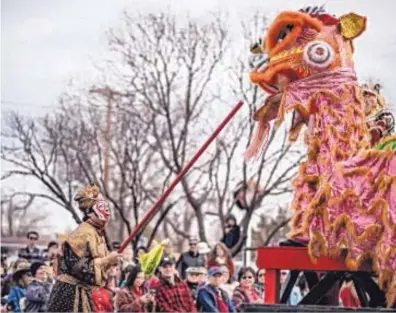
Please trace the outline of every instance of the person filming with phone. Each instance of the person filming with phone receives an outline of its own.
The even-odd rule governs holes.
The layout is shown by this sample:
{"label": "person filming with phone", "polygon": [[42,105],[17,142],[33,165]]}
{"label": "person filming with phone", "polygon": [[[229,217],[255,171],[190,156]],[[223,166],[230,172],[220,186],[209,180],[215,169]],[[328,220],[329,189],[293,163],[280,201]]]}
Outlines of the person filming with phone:
{"label": "person filming with phone", "polygon": [[133,267],[127,275],[126,279],[125,286],[118,291],[116,297],[116,307],[118,312],[154,312],[156,304],[155,301],[155,290],[147,290],[144,286],[145,276],[139,265]]}

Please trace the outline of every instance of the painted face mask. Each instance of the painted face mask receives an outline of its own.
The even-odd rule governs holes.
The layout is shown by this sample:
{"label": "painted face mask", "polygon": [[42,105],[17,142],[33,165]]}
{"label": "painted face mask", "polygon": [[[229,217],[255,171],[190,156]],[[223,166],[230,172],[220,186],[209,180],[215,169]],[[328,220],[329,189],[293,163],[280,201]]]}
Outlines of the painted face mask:
{"label": "painted face mask", "polygon": [[111,220],[110,219],[110,211],[107,202],[100,193],[97,198],[97,200],[95,204],[93,205],[92,210],[97,216],[100,220],[107,221]]}

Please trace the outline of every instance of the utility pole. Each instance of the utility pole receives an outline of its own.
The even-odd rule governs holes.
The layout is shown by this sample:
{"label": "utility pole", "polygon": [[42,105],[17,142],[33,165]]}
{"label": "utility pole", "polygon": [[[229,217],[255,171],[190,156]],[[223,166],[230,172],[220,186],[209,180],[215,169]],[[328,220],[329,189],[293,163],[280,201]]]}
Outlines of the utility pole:
{"label": "utility pole", "polygon": [[108,182],[109,160],[110,151],[111,129],[111,121],[113,105],[113,101],[114,101],[116,96],[120,96],[121,94],[107,86],[100,88],[92,88],[89,93],[96,93],[102,96],[107,100],[107,104],[106,123],[104,135],[104,154],[103,175],[103,179],[105,188],[108,188]]}
{"label": "utility pole", "polygon": [[[120,96],[120,93],[111,89],[110,87],[106,86],[107,87],[97,88],[95,87],[91,88],[89,92],[98,94],[102,96],[107,100],[107,104],[106,123],[104,135],[104,156],[103,173],[103,177],[104,187],[108,193],[109,192],[108,185],[108,181],[109,159],[110,151],[111,129],[111,121],[113,105],[113,102],[116,96]],[[113,248],[107,231],[105,229],[105,240],[107,248],[110,252]]]}

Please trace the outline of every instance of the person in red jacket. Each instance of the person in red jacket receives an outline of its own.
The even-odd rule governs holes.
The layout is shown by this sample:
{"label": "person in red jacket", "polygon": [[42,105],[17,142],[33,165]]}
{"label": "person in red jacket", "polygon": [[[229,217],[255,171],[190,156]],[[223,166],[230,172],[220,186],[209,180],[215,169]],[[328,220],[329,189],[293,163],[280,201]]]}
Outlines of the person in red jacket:
{"label": "person in red jacket", "polygon": [[94,288],[92,292],[93,312],[114,312],[114,308],[113,299],[115,295],[116,283],[115,285],[116,279],[116,274],[117,266],[113,266],[107,271],[106,276],[107,276],[105,286],[98,288]]}
{"label": "person in red jacket", "polygon": [[191,292],[186,283],[179,278],[176,274],[174,260],[170,258],[163,258],[159,266],[160,274],[160,280],[156,288],[156,296],[157,312],[197,312]]}

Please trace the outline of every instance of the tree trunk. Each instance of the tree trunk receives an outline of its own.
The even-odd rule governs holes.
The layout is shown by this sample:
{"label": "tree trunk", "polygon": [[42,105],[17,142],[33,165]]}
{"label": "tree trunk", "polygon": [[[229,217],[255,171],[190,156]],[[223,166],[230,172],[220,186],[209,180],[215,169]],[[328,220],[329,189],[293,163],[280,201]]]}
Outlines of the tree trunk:
{"label": "tree trunk", "polygon": [[196,212],[198,227],[199,231],[198,232],[199,235],[200,241],[207,242],[207,240],[205,232],[204,217],[202,213],[201,206],[200,208],[196,210]]}

